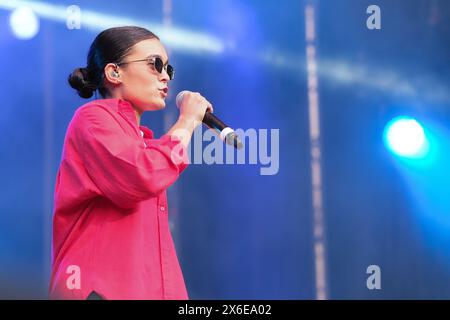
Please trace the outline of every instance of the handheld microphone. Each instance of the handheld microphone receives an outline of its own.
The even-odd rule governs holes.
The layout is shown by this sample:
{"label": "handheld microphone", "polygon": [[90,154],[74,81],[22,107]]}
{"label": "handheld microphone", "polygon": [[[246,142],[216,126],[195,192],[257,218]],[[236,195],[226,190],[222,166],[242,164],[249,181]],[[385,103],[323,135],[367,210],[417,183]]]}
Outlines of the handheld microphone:
{"label": "handheld microphone", "polygon": [[[202,122],[210,128],[213,129],[226,144],[233,146],[238,149],[242,149],[243,145],[239,138],[233,129],[232,129],[223,122],[208,110],[207,110],[203,118]],[[190,92],[185,90],[177,94],[176,100],[176,104],[179,109],[183,98],[184,94]]]}

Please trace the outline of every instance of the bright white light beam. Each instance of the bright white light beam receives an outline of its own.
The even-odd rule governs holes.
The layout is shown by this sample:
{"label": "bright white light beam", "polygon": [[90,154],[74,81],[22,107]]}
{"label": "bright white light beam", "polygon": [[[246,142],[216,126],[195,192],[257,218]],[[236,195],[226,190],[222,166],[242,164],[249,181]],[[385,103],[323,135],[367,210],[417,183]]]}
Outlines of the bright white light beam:
{"label": "bright white light beam", "polygon": [[[148,29],[157,34],[166,45],[172,48],[197,53],[208,52],[214,54],[222,53],[224,49],[224,44],[217,38],[207,34],[192,31],[177,27],[165,27],[161,24],[145,22],[135,19],[119,16],[103,14],[81,8],[81,28],[85,28],[94,31],[100,31],[112,27],[130,25],[137,25]],[[62,5],[54,5],[43,2],[37,1],[7,0],[0,0],[0,8],[13,10],[21,6],[26,6],[32,9],[38,16],[55,21],[66,23],[68,16],[67,7]]]}

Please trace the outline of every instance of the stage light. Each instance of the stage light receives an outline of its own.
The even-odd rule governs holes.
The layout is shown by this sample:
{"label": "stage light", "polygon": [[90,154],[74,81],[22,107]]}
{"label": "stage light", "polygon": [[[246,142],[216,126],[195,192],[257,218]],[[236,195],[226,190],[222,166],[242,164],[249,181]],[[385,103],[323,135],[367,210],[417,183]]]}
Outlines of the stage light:
{"label": "stage light", "polygon": [[[80,25],[81,29],[89,29],[98,32],[111,27],[130,25],[134,25],[141,26],[153,31],[161,38],[164,43],[173,48],[185,51],[195,52],[201,54],[205,52],[213,54],[219,54],[223,52],[225,48],[221,39],[206,33],[202,33],[184,28],[175,26],[167,27],[160,23],[150,23],[146,20],[138,20],[134,18],[117,15],[111,15],[99,12],[81,8]],[[37,16],[42,19],[48,19],[54,21],[62,22],[66,24],[69,18],[67,10],[67,6],[59,4],[58,5],[42,1],[4,0],[0,0],[0,9],[7,9],[16,11],[23,7],[30,8],[26,11],[17,11],[21,14],[14,18],[14,25],[12,17],[14,13],[11,16],[10,24],[15,34],[21,38],[26,38],[19,35],[29,34],[33,27],[39,29],[39,22]],[[36,30],[29,39],[36,34],[38,30]]]}
{"label": "stage light", "polygon": [[428,140],[424,130],[420,123],[413,118],[405,116],[400,116],[391,120],[386,126],[384,132],[384,141],[386,146],[393,154],[407,158],[417,158],[425,156],[428,150]]}
{"label": "stage light", "polygon": [[36,15],[33,10],[29,7],[25,6],[21,6],[13,10],[10,16],[10,21],[9,19],[10,26],[13,32],[16,37],[23,40],[27,40],[32,38],[36,35],[39,30],[39,21]]}

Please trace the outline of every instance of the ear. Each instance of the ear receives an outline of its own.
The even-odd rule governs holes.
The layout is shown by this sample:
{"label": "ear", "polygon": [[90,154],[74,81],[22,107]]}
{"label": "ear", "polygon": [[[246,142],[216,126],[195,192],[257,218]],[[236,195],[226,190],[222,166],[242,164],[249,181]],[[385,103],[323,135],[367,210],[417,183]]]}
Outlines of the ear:
{"label": "ear", "polygon": [[109,83],[114,84],[116,85],[121,83],[119,68],[116,64],[112,63],[108,63],[104,68],[105,78]]}

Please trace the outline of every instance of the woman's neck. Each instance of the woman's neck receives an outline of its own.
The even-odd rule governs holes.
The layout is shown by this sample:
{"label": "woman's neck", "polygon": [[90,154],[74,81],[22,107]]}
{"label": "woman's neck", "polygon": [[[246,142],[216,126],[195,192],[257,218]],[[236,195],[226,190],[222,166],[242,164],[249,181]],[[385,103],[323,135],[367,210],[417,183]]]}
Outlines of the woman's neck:
{"label": "woman's neck", "polygon": [[137,109],[133,107],[134,110],[136,115],[137,121],[138,126],[140,126],[141,115],[142,115]]}

